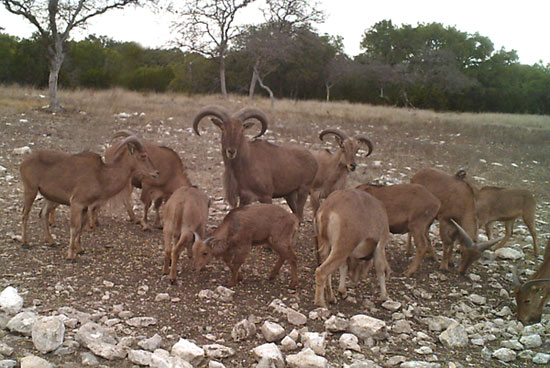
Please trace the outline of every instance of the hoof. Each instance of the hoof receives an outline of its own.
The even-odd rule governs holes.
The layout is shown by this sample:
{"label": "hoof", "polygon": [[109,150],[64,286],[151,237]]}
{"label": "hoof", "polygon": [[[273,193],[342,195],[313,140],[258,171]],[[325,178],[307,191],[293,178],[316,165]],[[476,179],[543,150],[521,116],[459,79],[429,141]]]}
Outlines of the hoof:
{"label": "hoof", "polygon": [[28,244],[22,244],[21,247],[23,249],[31,249],[31,246]]}

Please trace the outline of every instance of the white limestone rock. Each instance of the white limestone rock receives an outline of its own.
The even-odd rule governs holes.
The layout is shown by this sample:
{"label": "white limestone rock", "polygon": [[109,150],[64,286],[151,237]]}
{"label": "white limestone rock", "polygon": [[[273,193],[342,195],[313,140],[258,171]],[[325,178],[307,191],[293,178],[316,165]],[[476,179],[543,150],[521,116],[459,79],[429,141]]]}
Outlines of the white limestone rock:
{"label": "white limestone rock", "polygon": [[340,332],[347,331],[349,327],[349,322],[347,319],[332,315],[330,318],[325,321],[325,328],[327,331],[334,332]]}
{"label": "white limestone rock", "polygon": [[29,311],[24,311],[26,312],[21,312],[17,314],[12,318],[8,322],[6,327],[10,330],[27,336],[32,336],[32,327],[36,320],[38,316],[34,313]]}
{"label": "white limestone rock", "polygon": [[358,343],[359,339],[355,335],[348,333],[344,333],[340,336],[339,341],[339,345],[342,349],[347,350],[351,350],[359,352],[361,352],[361,349]]}
{"label": "white limestone rock", "polygon": [[326,333],[308,332],[304,332],[301,336],[301,340],[305,348],[310,348],[318,355],[324,356],[326,353]]}
{"label": "white limestone rock", "polygon": [[263,335],[266,340],[266,341],[271,342],[279,341],[280,340],[285,336],[285,332],[284,328],[280,325],[276,323],[268,321],[265,321],[261,328],[262,335]]}
{"label": "white limestone rock", "polygon": [[172,346],[171,353],[172,355],[177,356],[181,358],[195,366],[199,365],[205,357],[205,351],[194,343],[188,340],[184,339],[180,339],[177,343]]}
{"label": "white limestone rock", "polygon": [[371,337],[377,340],[382,340],[387,338],[387,327],[385,321],[374,318],[363,314],[353,316],[350,320],[348,332],[352,333],[361,339],[366,340]]}
{"label": "white limestone rock", "polygon": [[235,353],[234,349],[218,344],[210,344],[208,345],[204,345],[203,348],[208,358],[215,359],[224,359],[233,356]]}
{"label": "white limestone rock", "polygon": [[512,350],[507,348],[501,348],[493,352],[492,356],[495,358],[500,360],[504,362],[510,362],[515,360],[516,359],[516,355],[515,351]]}
{"label": "white limestone rock", "polygon": [[276,344],[272,343],[267,343],[256,347],[252,350],[259,362],[258,367],[266,367],[284,368],[285,364],[282,354]]}
{"label": "white limestone rock", "polygon": [[24,301],[22,297],[18,293],[17,289],[11,286],[7,286],[0,294],[0,308],[9,314],[16,314],[20,312],[23,306]]}
{"label": "white limestone rock", "polygon": [[458,348],[467,346],[468,342],[468,335],[465,329],[462,325],[457,322],[455,322],[447,328],[444,332],[439,335],[439,340],[445,347],[450,348]]}
{"label": "white limestone rock", "polygon": [[328,363],[327,359],[321,356],[316,355],[313,350],[309,348],[306,348],[299,353],[293,355],[289,355],[285,358],[289,368],[328,368]]}
{"label": "white limestone rock", "polygon": [[44,354],[53,351],[62,345],[64,339],[65,327],[60,317],[56,316],[48,316],[44,317],[38,317],[35,321],[32,327],[32,340],[34,345],[37,350]]}

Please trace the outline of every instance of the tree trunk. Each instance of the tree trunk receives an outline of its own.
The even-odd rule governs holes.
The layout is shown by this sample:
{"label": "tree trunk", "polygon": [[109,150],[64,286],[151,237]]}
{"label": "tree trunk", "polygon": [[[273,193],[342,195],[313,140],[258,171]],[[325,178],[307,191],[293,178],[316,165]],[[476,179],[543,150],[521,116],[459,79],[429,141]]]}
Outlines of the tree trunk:
{"label": "tree trunk", "polygon": [[272,91],[268,86],[264,85],[264,84],[259,74],[255,69],[257,75],[257,79],[260,86],[261,87],[266,90],[269,94],[271,102],[271,108],[275,107],[274,106],[274,95]]}
{"label": "tree trunk", "polygon": [[258,80],[258,75],[257,71],[256,66],[253,68],[253,72],[251,81],[249,89],[249,97],[251,100],[254,99],[255,89],[256,84]]}
{"label": "tree trunk", "polygon": [[328,83],[325,84],[326,90],[326,101],[327,103],[330,102],[330,90],[332,86],[332,84]]}
{"label": "tree trunk", "polygon": [[219,69],[220,75],[220,79],[221,91],[223,99],[227,99],[226,79],[225,76],[225,59],[223,54],[221,55],[220,56],[220,71]]}
{"label": "tree trunk", "polygon": [[57,93],[58,89],[58,79],[60,70],[65,57],[62,42],[59,38],[54,41],[54,46],[50,49],[49,62],[49,79],[48,84],[50,105],[49,106],[49,110],[52,112],[58,112],[63,110],[63,109],[59,102]]}

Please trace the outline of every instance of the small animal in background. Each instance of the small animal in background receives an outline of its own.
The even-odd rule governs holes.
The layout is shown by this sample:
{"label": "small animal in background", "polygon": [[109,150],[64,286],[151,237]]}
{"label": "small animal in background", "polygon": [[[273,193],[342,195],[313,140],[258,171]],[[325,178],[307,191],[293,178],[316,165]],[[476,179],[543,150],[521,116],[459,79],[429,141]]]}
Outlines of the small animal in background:
{"label": "small animal in background", "polygon": [[534,255],[538,255],[537,240],[537,235],[535,223],[536,200],[530,191],[523,189],[503,188],[491,186],[481,187],[477,194],[476,201],[476,209],[479,226],[484,227],[489,240],[492,236],[492,225],[494,221],[504,222],[505,226],[505,236],[493,249],[498,249],[505,245],[505,244],[511,236],[513,231],[513,225],[516,218],[521,217],[528,228],[533,240]]}
{"label": "small animal in background", "polygon": [[227,214],[213,234],[205,240],[195,241],[192,248],[194,268],[197,272],[204,268],[213,258],[222,258],[232,272],[227,286],[231,287],[236,285],[239,279],[239,269],[246,259],[251,250],[252,246],[266,244],[277,253],[279,257],[268,278],[273,280],[286,260],[290,266],[291,278],[290,289],[296,289],[298,281],[297,270],[297,258],[294,250],[296,233],[299,223],[298,217],[275,204],[251,204],[246,206],[235,208]]}

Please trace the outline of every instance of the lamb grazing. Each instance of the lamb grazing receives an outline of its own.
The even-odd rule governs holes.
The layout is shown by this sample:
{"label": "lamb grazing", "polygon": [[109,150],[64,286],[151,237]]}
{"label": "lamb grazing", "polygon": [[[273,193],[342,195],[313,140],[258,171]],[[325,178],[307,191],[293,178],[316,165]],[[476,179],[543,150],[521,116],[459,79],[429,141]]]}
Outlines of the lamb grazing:
{"label": "lamb grazing", "polygon": [[533,239],[534,254],[538,255],[536,236],[535,218],[536,202],[533,195],[530,191],[523,189],[512,189],[487,186],[481,188],[477,194],[476,201],[476,206],[477,216],[480,227],[484,226],[489,239],[491,239],[491,229],[493,221],[503,221],[505,224],[505,236],[502,240],[494,249],[501,248],[511,236],[515,219],[521,216],[524,222],[527,226]]}
{"label": "lamb grazing", "polygon": [[516,268],[513,269],[513,281],[514,291],[517,307],[517,317],[522,323],[527,324],[539,323],[541,320],[543,309],[547,303],[550,297],[550,239],[548,239],[545,250],[543,261],[538,270],[530,277],[529,281],[522,284],[519,279]]}
{"label": "lamb grazing", "polygon": [[459,267],[459,273],[464,274],[470,265],[480,258],[484,250],[488,249],[501,239],[477,244],[477,222],[475,208],[476,189],[466,178],[465,170],[459,170],[454,176],[433,168],[425,168],[416,173],[411,179],[411,183],[423,185],[436,197],[442,202],[437,217],[439,221],[441,239],[443,244],[443,255],[440,266],[440,270],[448,270],[452,257],[454,240],[458,240],[462,244],[461,261]]}
{"label": "lamb grazing", "polygon": [[222,222],[212,235],[204,241],[200,240],[195,242],[192,249],[194,267],[197,272],[209,263],[213,257],[221,257],[231,271],[231,276],[226,286],[231,287],[236,285],[239,278],[239,269],[248,255],[253,245],[266,244],[278,254],[279,258],[270,274],[269,279],[274,279],[277,275],[285,260],[290,263],[291,277],[290,289],[296,289],[298,280],[297,275],[297,258],[294,250],[295,236],[299,222],[296,216],[288,212],[280,206],[273,204],[252,204],[231,210],[225,217]]}
{"label": "lamb grazing", "polygon": [[[143,216],[140,222],[143,230],[150,230],[148,223],[148,210],[153,202],[155,206],[156,216],[153,226],[156,228],[162,228],[161,223],[160,208],[163,202],[166,202],[174,191],[183,186],[190,187],[191,183],[188,178],[184,170],[183,164],[178,154],[170,148],[146,141],[142,141],[150,156],[151,160],[160,173],[158,178],[153,178],[136,175],[131,178],[131,181],[121,194],[122,200],[125,207],[132,222],[138,222],[132,208],[131,201],[132,187],[141,188],[141,192],[140,199],[144,206]],[[113,154],[118,148],[120,144],[116,144],[106,149],[105,154],[105,158],[106,162],[110,162],[113,158]],[[125,130],[117,133],[112,139],[133,135],[133,133]]]}
{"label": "lamb grazing", "polygon": [[165,251],[163,274],[170,272],[169,281],[174,284],[177,274],[177,263],[180,255],[185,247],[188,251],[189,256],[191,256],[192,246],[194,242],[205,236],[206,226],[208,220],[209,200],[208,196],[202,191],[196,187],[182,186],[173,193],[165,204],[164,209],[163,224],[163,228]]}
{"label": "lamb grazing", "polygon": [[366,156],[372,154],[373,146],[370,140],[363,136],[349,137],[342,131],[335,129],[326,129],[321,132],[319,136],[321,140],[328,135],[333,135],[336,139],[340,149],[333,154],[328,150],[313,153],[317,161],[318,169],[310,193],[310,202],[315,215],[320,205],[320,200],[325,198],[335,190],[344,189],[346,186],[348,174],[356,169],[355,157],[359,149],[359,144],[363,143],[367,145],[368,149]]}
{"label": "lamb grazing", "polygon": [[220,106],[206,106],[196,116],[193,123],[194,132],[199,135],[198,125],[204,117],[213,116],[211,120],[222,132],[221,142],[222,154],[225,168],[224,177],[225,198],[232,207],[236,206],[238,196],[240,207],[256,201],[264,203],[272,203],[272,198],[284,197],[292,211],[301,221],[303,214],[303,209],[317,170],[317,163],[311,152],[304,148],[296,145],[278,146],[259,139],[248,141],[243,132],[252,126],[252,122],[246,122],[250,119],[255,119],[259,121],[262,127],[260,132],[255,138],[259,137],[267,130],[268,120],[262,111],[252,108],[245,108],[231,115],[226,109]]}
{"label": "lamb grazing", "polygon": [[[391,271],[386,259],[385,250],[389,237],[389,228],[388,219],[383,204],[371,195],[361,190],[350,189],[336,191],[330,194],[320,206],[315,218],[316,237],[317,248],[320,266],[315,270],[315,305],[326,308],[325,291],[329,302],[335,301],[332,288],[330,275],[340,268],[341,280],[345,280],[345,276],[347,272],[347,261],[349,257],[361,260],[373,259],[375,269],[380,288],[380,300],[387,300],[385,281]],[[339,292],[345,295],[345,283],[340,282]]]}
{"label": "lamb grazing", "polygon": [[382,186],[367,184],[363,184],[357,187],[357,188],[370,194],[379,200],[384,204],[388,218],[390,232],[394,234],[402,234],[407,233],[411,234],[414,239],[416,246],[416,254],[411,264],[405,272],[406,277],[412,275],[418,268],[422,262],[427,251],[430,250],[433,256],[433,249],[428,236],[429,232],[429,228],[437,216],[441,205],[441,202],[423,186],[418,184],[402,184],[387,186]]}
{"label": "lamb grazing", "polygon": [[[128,182],[131,176],[137,174],[143,176],[158,177],[158,173],[151,161],[147,151],[138,138],[134,136],[130,136],[123,141],[112,164],[105,164],[99,155],[87,152],[72,155],[63,152],[43,150],[36,151],[26,158],[20,165],[20,171],[24,188],[24,204],[22,218],[22,242],[25,247],[28,243],[27,226],[28,218],[31,208],[38,191],[44,196],[47,201],[42,220],[45,231],[46,242],[54,243],[49,231],[48,221],[49,215],[58,204],[70,205],[70,243],[66,259],[73,259],[82,251],[80,238],[83,225],[86,219],[86,211],[95,207],[120,192]],[[129,155],[123,154],[124,147],[128,147]]]}

